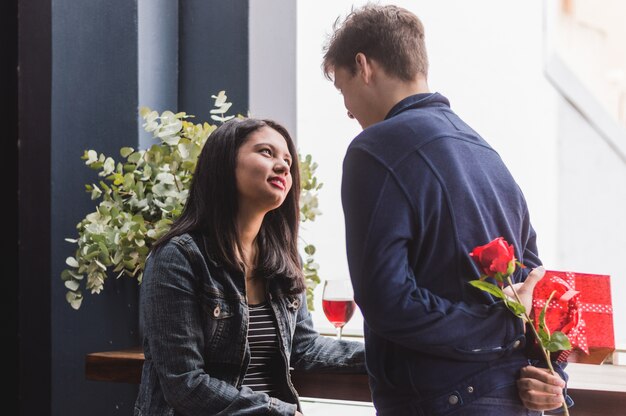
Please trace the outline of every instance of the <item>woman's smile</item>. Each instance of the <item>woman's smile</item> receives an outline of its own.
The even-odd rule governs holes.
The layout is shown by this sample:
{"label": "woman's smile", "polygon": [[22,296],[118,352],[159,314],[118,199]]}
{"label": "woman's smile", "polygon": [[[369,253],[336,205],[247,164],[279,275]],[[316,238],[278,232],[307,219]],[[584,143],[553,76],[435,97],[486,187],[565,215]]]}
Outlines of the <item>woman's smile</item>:
{"label": "woman's smile", "polygon": [[286,190],[286,181],[283,177],[274,176],[267,180],[273,185],[273,186],[282,190]]}

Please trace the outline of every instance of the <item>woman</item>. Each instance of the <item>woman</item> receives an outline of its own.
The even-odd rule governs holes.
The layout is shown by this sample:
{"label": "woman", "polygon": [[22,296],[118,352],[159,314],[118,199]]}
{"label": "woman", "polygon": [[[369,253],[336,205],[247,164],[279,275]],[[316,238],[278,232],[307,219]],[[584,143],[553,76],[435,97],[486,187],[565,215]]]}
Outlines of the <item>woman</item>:
{"label": "woman", "polygon": [[289,367],[306,370],[319,368],[365,372],[363,343],[353,341],[339,341],[321,336],[314,331],[311,318],[306,306],[305,287],[297,246],[298,237],[300,181],[295,147],[286,129],[275,122],[255,119],[233,119],[217,128],[208,139],[199,157],[186,206],[167,234],[155,243],[147,260],[141,288],[141,317],[144,334],[143,346],[145,358],[140,388],[135,407],[135,416],[182,415],[302,415],[297,394],[290,380]]}

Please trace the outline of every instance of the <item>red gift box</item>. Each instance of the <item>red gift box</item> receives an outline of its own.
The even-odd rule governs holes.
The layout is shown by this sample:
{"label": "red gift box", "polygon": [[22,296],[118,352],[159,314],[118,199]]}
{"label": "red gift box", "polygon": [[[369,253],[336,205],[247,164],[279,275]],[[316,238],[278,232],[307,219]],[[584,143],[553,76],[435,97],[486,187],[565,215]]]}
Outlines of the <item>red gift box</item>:
{"label": "red gift box", "polygon": [[550,332],[559,330],[567,335],[572,345],[572,350],[553,353],[551,357],[557,361],[563,361],[593,364],[601,364],[615,349],[613,318],[613,311],[611,299],[610,276],[604,275],[559,271],[546,270],[545,275],[536,286],[533,293],[533,321],[538,329],[538,319],[542,310],[551,294],[555,291],[546,313],[546,324]]}

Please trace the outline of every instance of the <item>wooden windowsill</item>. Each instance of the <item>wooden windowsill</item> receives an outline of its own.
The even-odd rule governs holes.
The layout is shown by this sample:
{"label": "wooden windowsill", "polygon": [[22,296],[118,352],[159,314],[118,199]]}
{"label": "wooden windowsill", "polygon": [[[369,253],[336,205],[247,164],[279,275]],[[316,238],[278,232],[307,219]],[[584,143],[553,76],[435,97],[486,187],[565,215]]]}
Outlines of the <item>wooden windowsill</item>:
{"label": "wooden windowsill", "polygon": [[[347,373],[343,374],[332,373],[292,371],[292,381],[300,396],[326,399],[360,401],[371,402],[371,397],[367,375]],[[144,356],[140,348],[132,348],[127,350],[96,352],[85,355],[85,374],[87,380],[132,383],[136,384],[140,383]]]}
{"label": "wooden windowsill", "polygon": [[[568,391],[574,400],[575,406],[571,412],[573,416],[604,416],[620,414],[626,407],[626,366],[577,364],[571,362],[566,369],[569,376]],[[292,371],[292,380],[300,396],[323,399],[371,402],[371,397],[367,375],[363,374],[346,374]],[[136,384],[140,382],[144,356],[139,347],[125,350],[88,353],[85,359],[85,374],[87,380],[132,383]]]}

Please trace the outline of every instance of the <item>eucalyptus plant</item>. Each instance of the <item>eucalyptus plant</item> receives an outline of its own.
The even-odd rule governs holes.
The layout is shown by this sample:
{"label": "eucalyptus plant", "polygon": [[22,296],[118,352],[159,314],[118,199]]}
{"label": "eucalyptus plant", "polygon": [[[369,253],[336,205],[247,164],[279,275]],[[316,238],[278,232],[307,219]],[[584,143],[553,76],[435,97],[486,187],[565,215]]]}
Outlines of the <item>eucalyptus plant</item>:
{"label": "eucalyptus plant", "polygon": [[[82,157],[88,167],[99,172],[100,181],[85,186],[93,201],[98,201],[94,212],[87,214],[77,225],[78,237],[65,240],[77,245],[74,255],[66,259],[67,268],[60,275],[67,289],[66,299],[73,309],[79,309],[83,299],[82,288],[94,295],[100,293],[108,276],[135,278],[141,284],[146,258],[152,244],[167,231],[172,223],[182,213],[198,157],[205,142],[218,126],[207,122],[195,124],[189,120],[195,117],[182,112],[176,113],[165,111],[160,114],[150,108],[142,107],[139,112],[144,121],[143,128],[151,133],[157,142],[146,150],[121,147],[119,160],[93,150],[86,150]],[[318,192],[322,186],[315,176],[317,164],[309,154],[299,157],[301,173],[301,195],[300,200],[301,222],[313,221],[321,213],[318,207]],[[309,308],[313,310],[313,291],[320,282],[318,272],[319,266],[314,259],[315,245],[303,243],[303,269],[307,286],[307,301]],[[210,114],[213,121],[222,123],[234,117],[226,114],[231,106],[224,91],[211,97],[216,100]]]}

